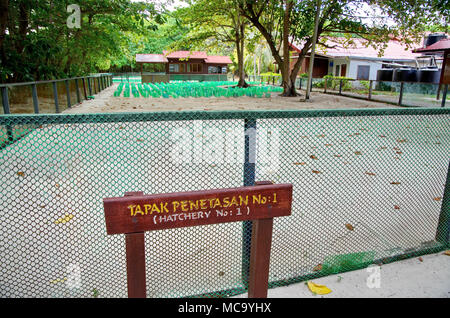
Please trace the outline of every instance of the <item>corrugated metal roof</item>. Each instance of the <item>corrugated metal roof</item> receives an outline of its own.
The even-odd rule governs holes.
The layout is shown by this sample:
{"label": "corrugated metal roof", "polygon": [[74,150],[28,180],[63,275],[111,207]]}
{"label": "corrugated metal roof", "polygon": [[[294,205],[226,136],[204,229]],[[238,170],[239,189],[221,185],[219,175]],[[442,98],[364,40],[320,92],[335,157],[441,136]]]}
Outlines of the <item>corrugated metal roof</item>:
{"label": "corrugated metal roof", "polygon": [[184,58],[201,59],[205,59],[208,57],[207,56],[206,52],[198,51],[177,51],[169,53],[167,51],[163,51],[163,54],[168,58],[179,58],[177,59]]}
{"label": "corrugated metal roof", "polygon": [[[369,45],[367,47],[367,41],[363,39],[357,38],[350,39],[355,43],[351,44],[346,43],[346,38],[328,38],[325,43],[328,47],[321,45],[317,45],[316,53],[331,57],[354,57],[363,58],[365,57],[373,59],[412,60],[421,55],[414,53],[403,44],[396,40],[390,40],[381,57],[379,55],[378,50]],[[297,51],[300,52],[299,46],[293,43],[292,48]]]}
{"label": "corrugated metal roof", "polygon": [[450,50],[450,39],[443,39],[425,48],[419,48],[413,51],[416,52],[424,53],[427,52],[435,52],[439,51]]}
{"label": "corrugated metal roof", "polygon": [[205,62],[208,64],[232,64],[230,57],[226,56],[208,56]]}
{"label": "corrugated metal roof", "polygon": [[136,54],[136,62],[147,63],[168,63],[168,60],[164,55],[160,54]]}

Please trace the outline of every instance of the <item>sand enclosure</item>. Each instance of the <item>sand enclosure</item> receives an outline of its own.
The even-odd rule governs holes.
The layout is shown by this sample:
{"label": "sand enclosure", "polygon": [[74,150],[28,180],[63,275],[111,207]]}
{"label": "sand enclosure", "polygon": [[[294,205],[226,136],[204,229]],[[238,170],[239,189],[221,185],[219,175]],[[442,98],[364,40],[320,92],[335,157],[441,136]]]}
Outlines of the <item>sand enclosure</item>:
{"label": "sand enclosure", "polygon": [[[95,290],[103,297],[126,297],[126,274],[124,236],[106,236],[102,197],[121,196],[127,191],[143,191],[148,194],[241,186],[243,181],[242,147],[244,135],[243,119],[198,121],[188,119],[183,121],[161,122],[137,121],[105,123],[44,124],[0,152],[0,177],[4,199],[0,203],[1,240],[5,243],[0,250],[2,265],[0,287],[1,297],[92,297]],[[276,281],[312,273],[316,266],[337,255],[359,253],[373,259],[391,256],[433,245],[440,213],[447,169],[449,140],[448,119],[445,115],[427,116],[402,115],[398,116],[262,119],[258,122],[256,179],[294,184],[292,217],[275,220],[269,281]],[[233,288],[242,290],[242,223],[233,223],[146,233],[147,257],[147,288],[149,297],[169,297],[193,295]],[[113,98],[111,88],[96,96],[95,100],[86,102],[67,112],[82,112],[135,111],[163,109],[176,111],[182,99],[158,100],[172,105],[151,106],[152,99]],[[218,131],[223,137],[231,130],[240,131],[235,162],[223,162],[212,156],[203,157],[199,162],[174,162],[173,151],[178,143],[200,145],[204,155],[227,146],[223,138],[216,138],[211,132]],[[340,97],[342,108],[357,104],[364,108],[366,102]],[[260,107],[265,99],[237,98],[233,102],[253,102],[252,107]],[[78,272],[80,276],[80,286],[72,289],[69,283]],[[192,109],[214,108],[200,104],[202,99],[188,99],[198,103]],[[125,104],[114,108],[112,103],[120,100]],[[324,95],[324,100],[336,97]],[[332,108],[324,102],[322,108]],[[286,100],[275,96],[272,100]],[[291,102],[296,105],[312,104]],[[204,102],[216,100],[208,97]]]}
{"label": "sand enclosure", "polygon": [[[168,111],[199,110],[262,110],[305,109],[327,109],[350,108],[385,108],[396,107],[388,104],[320,93],[314,91],[311,96],[311,101],[304,103],[304,96],[294,97],[282,97],[277,93],[272,93],[271,98],[233,97],[228,98],[224,97],[198,98],[154,98],[114,97],[113,94],[119,84],[115,84],[96,95],[94,100],[85,101],[66,110],[65,113],[93,113],[116,112]],[[304,90],[300,93],[304,94]]]}

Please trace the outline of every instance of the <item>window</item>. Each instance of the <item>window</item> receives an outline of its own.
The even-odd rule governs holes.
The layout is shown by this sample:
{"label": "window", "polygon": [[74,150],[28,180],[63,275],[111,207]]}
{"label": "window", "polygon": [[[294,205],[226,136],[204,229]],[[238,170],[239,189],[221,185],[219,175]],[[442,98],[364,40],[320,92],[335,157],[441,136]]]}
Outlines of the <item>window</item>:
{"label": "window", "polygon": [[212,73],[216,74],[214,73],[219,73],[219,68],[216,66],[208,66],[208,73]]}
{"label": "window", "polygon": [[173,73],[174,72],[179,72],[179,64],[169,64],[169,72]]}
{"label": "window", "polygon": [[192,64],[188,64],[188,72],[195,73],[201,73],[202,71],[202,64],[196,63],[190,63]]}
{"label": "window", "polygon": [[222,74],[226,74],[227,72],[227,67],[225,66],[223,67],[222,68]]}
{"label": "window", "polygon": [[360,80],[369,80],[370,68],[370,66],[368,65],[358,65],[357,72],[357,79]]}
{"label": "window", "polygon": [[336,65],[335,68],[335,76],[340,76],[340,65]]}

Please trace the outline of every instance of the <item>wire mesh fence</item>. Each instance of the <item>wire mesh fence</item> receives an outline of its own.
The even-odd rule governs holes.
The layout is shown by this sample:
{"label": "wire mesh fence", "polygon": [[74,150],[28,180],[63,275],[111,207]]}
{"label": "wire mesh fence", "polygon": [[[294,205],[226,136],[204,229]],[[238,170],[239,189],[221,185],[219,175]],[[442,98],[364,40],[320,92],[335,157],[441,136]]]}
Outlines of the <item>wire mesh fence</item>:
{"label": "wire mesh fence", "polygon": [[[2,184],[0,244],[0,296],[5,297],[127,297],[124,236],[106,236],[102,201],[104,197],[122,196],[129,191],[142,191],[146,194],[234,187],[253,184],[257,180],[268,180],[278,183],[293,183],[292,216],[275,220],[274,227],[269,282],[270,288],[312,278],[442,250],[449,245],[450,200],[449,195],[450,109],[421,109],[332,110],[324,111],[185,112],[73,115],[0,115],[0,179]],[[150,232],[145,233],[146,246],[147,297],[224,297],[244,293],[247,287],[251,230],[250,221]],[[11,139],[11,133],[21,137]]]}

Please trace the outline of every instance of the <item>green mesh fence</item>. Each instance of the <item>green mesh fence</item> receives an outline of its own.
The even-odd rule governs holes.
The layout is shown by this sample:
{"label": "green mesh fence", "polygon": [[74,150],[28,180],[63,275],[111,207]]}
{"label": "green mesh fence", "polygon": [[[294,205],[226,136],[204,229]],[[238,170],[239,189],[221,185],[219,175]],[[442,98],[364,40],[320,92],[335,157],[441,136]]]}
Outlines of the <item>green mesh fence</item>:
{"label": "green mesh fence", "polygon": [[[106,197],[123,196],[126,191],[157,193],[233,187],[252,184],[256,180],[270,180],[276,183],[293,183],[293,216],[275,219],[274,226],[269,281],[270,288],[312,278],[442,250],[449,246],[450,199],[449,195],[450,109],[366,109],[362,110],[218,112],[185,112],[70,115],[0,115],[0,174],[2,197],[0,201],[0,258],[3,266],[0,275],[0,296],[7,297],[127,297],[124,235],[106,236],[102,200]],[[251,228],[249,221],[151,232],[146,233],[147,297],[225,297],[246,292]]]}

